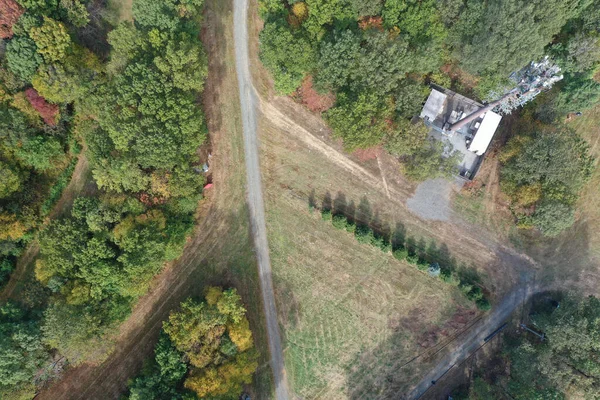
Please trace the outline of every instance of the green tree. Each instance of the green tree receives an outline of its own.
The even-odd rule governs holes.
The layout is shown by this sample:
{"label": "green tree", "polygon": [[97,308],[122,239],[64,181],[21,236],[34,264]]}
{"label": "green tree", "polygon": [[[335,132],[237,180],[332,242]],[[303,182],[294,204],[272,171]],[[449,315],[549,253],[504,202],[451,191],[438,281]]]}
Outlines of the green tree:
{"label": "green tree", "polygon": [[0,199],[6,198],[15,192],[21,189],[23,178],[22,173],[4,162],[0,161],[0,176],[2,176],[2,180],[0,180]]}
{"label": "green tree", "polygon": [[571,205],[555,200],[546,200],[536,207],[535,213],[531,217],[531,221],[540,231],[543,235],[552,237],[557,235],[574,224],[575,220],[575,211]]}
{"label": "green tree", "polygon": [[325,90],[339,89],[343,87],[348,86],[353,78],[355,65],[360,55],[361,43],[361,36],[350,30],[345,30],[340,32],[335,31],[328,40],[323,41],[319,48],[319,54],[317,64],[317,73],[315,77],[315,85]]}
{"label": "green tree", "polygon": [[50,357],[40,340],[40,332],[36,322],[29,320],[22,310],[12,303],[6,303],[0,307],[0,392],[16,391],[21,388],[31,386],[34,377],[38,370]]}
{"label": "green tree", "polygon": [[455,153],[449,156],[444,154],[444,146],[442,142],[436,141],[426,141],[428,142],[410,157],[404,160],[403,166],[404,172],[408,178],[418,181],[440,177],[449,177],[458,174],[458,163],[460,155]]}
{"label": "green tree", "polygon": [[384,147],[392,154],[399,157],[408,157],[418,153],[426,146],[428,145],[427,136],[429,129],[421,122],[414,124],[407,120],[400,119],[395,127],[387,132],[384,141]]}
{"label": "green tree", "polygon": [[261,60],[265,66],[273,75],[275,82],[275,88],[278,93],[285,94],[290,94],[298,87],[303,79],[314,64],[314,51],[306,37],[297,31],[293,31],[279,24],[267,24],[260,34],[261,47],[260,50],[260,56]]}
{"label": "green tree", "polygon": [[133,14],[135,22],[146,29],[150,29],[155,27],[162,30],[173,31],[178,30],[181,26],[181,22],[182,18],[188,18],[198,16],[201,11],[205,0],[136,0],[133,4]]}
{"label": "green tree", "polygon": [[38,54],[36,44],[33,40],[27,37],[15,36],[8,42],[6,49],[6,65],[12,72],[20,78],[26,81],[29,81],[36,71],[38,67],[42,62],[42,57]]}
{"label": "green tree", "polygon": [[481,0],[467,0],[465,8],[458,21],[451,29],[451,37],[450,42],[454,49],[454,54],[464,68],[473,73],[486,73],[507,76],[512,72],[541,57],[544,53],[544,48],[561,29],[568,19],[578,15],[585,2],[580,0],[536,0],[532,1],[518,0],[511,0],[488,2]]}
{"label": "green tree", "polygon": [[351,7],[358,17],[367,16],[373,16],[380,15],[383,5],[383,0],[349,0],[350,7]]}
{"label": "green tree", "polygon": [[202,91],[205,80],[208,74],[208,64],[206,55],[199,41],[186,34],[182,34],[180,38],[168,42],[166,46],[164,56],[159,56],[154,59],[154,62],[160,72],[166,76],[171,77],[174,87],[179,89],[186,90]]}
{"label": "green tree", "polygon": [[409,119],[416,115],[418,115],[422,107],[423,102],[426,97],[428,92],[428,88],[420,82],[408,78],[401,81],[398,88],[395,93],[395,105],[397,113],[401,117]]}
{"label": "green tree", "polygon": [[520,153],[507,161],[501,172],[502,178],[518,186],[541,183],[543,192],[547,194],[553,193],[552,197],[559,199],[566,200],[573,194],[578,192],[590,177],[593,169],[593,160],[589,151],[589,145],[572,131],[564,129],[559,131],[540,132],[534,135],[533,140],[522,147]]}
{"label": "green tree", "polygon": [[446,29],[441,20],[437,7],[437,1],[433,0],[420,1],[416,0],[386,0],[382,15],[384,20],[385,26],[389,28],[398,27],[401,32],[409,37],[409,41],[413,44],[423,44],[431,41],[440,42],[444,41],[447,34]]}
{"label": "green tree", "polygon": [[18,3],[30,12],[37,14],[47,15],[56,9],[58,4],[58,0],[17,0]]}
{"label": "green tree", "polygon": [[44,16],[44,21],[42,25],[38,27],[31,27],[30,34],[36,45],[38,53],[41,54],[45,61],[49,63],[60,61],[66,57],[68,51],[71,46],[71,39],[64,25],[60,22]]}
{"label": "green tree", "polygon": [[65,16],[67,20],[77,27],[82,27],[88,24],[90,19],[89,14],[84,3],[79,0],[60,0],[60,7],[62,12]]}
{"label": "green tree", "polygon": [[130,153],[142,168],[155,167],[170,168],[177,164],[184,164],[194,153],[207,134],[202,115],[195,102],[194,95],[175,88],[166,76],[149,66],[140,63],[131,64],[111,83],[109,92],[102,107],[100,115],[100,124],[107,131],[117,150]]}
{"label": "green tree", "polygon": [[392,113],[389,106],[382,104],[382,100],[378,94],[370,92],[363,92],[355,96],[349,96],[343,93],[338,96],[338,104],[334,107],[326,112],[325,116],[331,127],[335,135],[344,139],[344,147],[348,150],[371,147],[379,144],[385,132],[386,128],[384,118]]}
{"label": "green tree", "polygon": [[182,395],[177,390],[184,377],[187,372],[187,366],[183,358],[183,354],[174,347],[169,338],[164,332],[161,332],[158,343],[156,344],[154,352],[154,358],[151,363],[146,366],[142,372],[141,376],[137,376],[130,386],[129,400],[141,400],[158,398],[161,399],[182,399]]}

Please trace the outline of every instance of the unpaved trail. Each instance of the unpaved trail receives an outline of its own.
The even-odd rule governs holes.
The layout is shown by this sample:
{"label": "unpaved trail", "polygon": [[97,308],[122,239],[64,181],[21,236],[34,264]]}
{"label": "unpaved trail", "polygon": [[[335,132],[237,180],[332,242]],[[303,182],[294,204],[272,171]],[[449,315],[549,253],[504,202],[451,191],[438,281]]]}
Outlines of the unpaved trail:
{"label": "unpaved trail", "polygon": [[428,390],[440,379],[453,368],[458,365],[481,347],[485,343],[485,339],[503,325],[517,308],[523,304],[524,300],[529,298],[533,293],[531,286],[523,282],[502,298],[487,315],[474,325],[470,331],[459,339],[455,348],[438,361],[437,365],[426,374],[425,374],[420,382],[406,397],[406,399],[413,400],[423,398]]}
{"label": "unpaved trail", "polygon": [[258,264],[261,290],[267,328],[271,365],[275,381],[276,400],[287,400],[289,396],[276,308],[266,228],[264,204],[262,190],[257,133],[256,113],[257,97],[252,82],[249,66],[248,33],[248,0],[234,0],[234,36],[236,63],[242,118],[247,185],[248,202],[256,256]]}
{"label": "unpaved trail", "polygon": [[[70,182],[65,188],[61,196],[52,209],[44,221],[42,226],[37,229],[39,230],[51,220],[62,214],[65,210],[69,208],[76,196],[84,192],[88,183],[87,176],[89,169],[88,161],[83,152],[79,155],[77,163],[73,171]],[[11,275],[9,281],[0,293],[0,301],[5,301],[12,296],[17,286],[34,266],[34,262],[39,253],[39,246],[36,239],[28,245],[28,246],[22,255],[18,259],[16,268]]]}

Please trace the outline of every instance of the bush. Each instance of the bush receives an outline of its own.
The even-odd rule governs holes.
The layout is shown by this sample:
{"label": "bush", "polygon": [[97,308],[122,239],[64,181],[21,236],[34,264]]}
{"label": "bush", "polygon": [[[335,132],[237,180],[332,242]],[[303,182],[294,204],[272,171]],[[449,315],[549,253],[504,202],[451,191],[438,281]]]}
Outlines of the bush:
{"label": "bush", "polygon": [[321,213],[322,219],[326,221],[328,221],[332,219],[332,214],[330,210],[322,210]]}
{"label": "bush", "polygon": [[472,301],[477,301],[483,298],[483,293],[481,288],[477,286],[474,286],[467,294],[467,298]]}
{"label": "bush", "polygon": [[396,259],[400,261],[404,261],[406,260],[408,256],[408,251],[405,249],[407,248],[400,248],[393,251],[393,255]]}
{"label": "bush", "polygon": [[487,311],[491,309],[491,304],[487,298],[483,297],[476,301],[476,304],[479,309],[483,311]]}
{"label": "bush", "polygon": [[414,254],[410,254],[406,257],[406,261],[411,264],[416,265],[418,264],[419,260],[419,259],[418,255]]}
{"label": "bush", "polygon": [[453,286],[458,286],[460,283],[460,281],[456,274],[449,269],[445,268],[442,268],[439,276],[442,281]]}
{"label": "bush", "polygon": [[386,239],[384,238],[380,238],[378,244],[378,248],[379,246],[380,250],[386,253],[390,251],[392,247],[390,242]]}
{"label": "bush", "polygon": [[416,265],[419,270],[424,271],[428,269],[429,267],[429,262],[426,261],[420,258],[418,258]]}
{"label": "bush", "polygon": [[355,231],[355,236],[359,243],[367,244],[371,244],[373,239],[373,233],[371,229],[367,226],[363,225],[357,225]]}
{"label": "bush", "polygon": [[345,216],[340,214],[337,214],[332,217],[332,223],[335,228],[340,229],[346,229],[347,224],[347,220]]}
{"label": "bush", "polygon": [[347,220],[346,227],[346,231],[351,233],[355,233],[356,228],[356,224],[354,222]]}

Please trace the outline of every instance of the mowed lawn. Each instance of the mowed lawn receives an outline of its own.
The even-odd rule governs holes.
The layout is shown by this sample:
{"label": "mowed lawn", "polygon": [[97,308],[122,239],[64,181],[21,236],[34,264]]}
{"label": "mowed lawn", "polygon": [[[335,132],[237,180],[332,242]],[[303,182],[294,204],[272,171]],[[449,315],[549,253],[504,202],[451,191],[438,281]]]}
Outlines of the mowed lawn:
{"label": "mowed lawn", "polygon": [[420,360],[401,369],[397,368],[442,338],[437,332],[442,325],[471,306],[456,289],[442,283],[370,245],[359,244],[350,233],[335,229],[330,222],[323,221],[318,211],[310,212],[305,202],[282,193],[282,197],[267,202],[267,220],[274,277],[281,323],[283,330],[286,366],[293,391],[303,398],[373,398],[377,393],[385,394],[393,389],[402,392],[412,383],[418,370]]}
{"label": "mowed lawn", "polygon": [[[393,226],[406,222],[407,227],[413,227],[415,220],[406,221],[406,211],[393,202],[387,209],[381,206],[387,202],[381,193],[366,190],[357,179],[339,168],[320,153],[308,149],[264,121],[261,128],[261,155],[267,219],[267,227],[277,304],[284,345],[286,369],[292,393],[303,399],[347,399],[397,398],[419,380],[421,371],[429,367],[432,361],[423,356],[404,366],[408,361],[446,341],[479,315],[472,303],[468,302],[458,290],[372,246],[358,243],[351,233],[335,229],[329,221],[324,221],[319,211],[309,207],[310,200],[320,207],[324,191],[331,191],[332,203],[337,204],[341,193],[358,213],[367,214],[379,224]],[[371,204],[371,210],[365,213],[366,203]]]}

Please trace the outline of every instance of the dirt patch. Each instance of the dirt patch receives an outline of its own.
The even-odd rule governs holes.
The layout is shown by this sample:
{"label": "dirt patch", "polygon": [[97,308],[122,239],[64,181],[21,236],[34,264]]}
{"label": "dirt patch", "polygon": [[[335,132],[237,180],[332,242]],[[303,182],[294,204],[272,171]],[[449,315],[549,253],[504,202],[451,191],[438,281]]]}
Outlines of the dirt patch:
{"label": "dirt patch", "polygon": [[365,162],[371,160],[375,160],[382,153],[383,149],[379,146],[375,147],[374,147],[366,149],[361,149],[355,150],[352,154],[353,156],[361,162]]}
{"label": "dirt patch", "polygon": [[456,312],[452,315],[450,319],[446,321],[440,326],[432,326],[428,328],[418,337],[417,341],[420,346],[424,348],[430,348],[434,346],[442,340],[444,340],[454,335],[463,329],[477,317],[478,313],[476,310],[463,308],[458,308]]}

